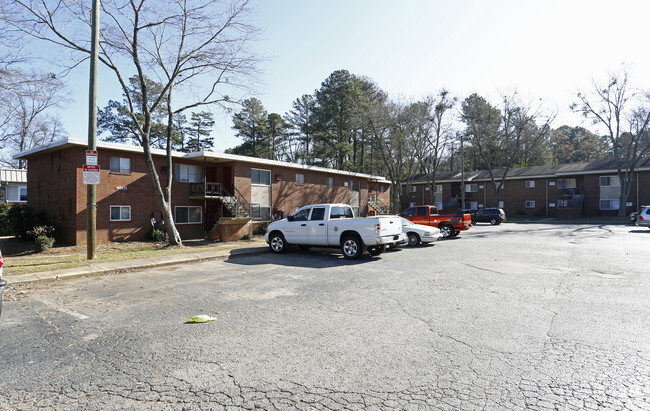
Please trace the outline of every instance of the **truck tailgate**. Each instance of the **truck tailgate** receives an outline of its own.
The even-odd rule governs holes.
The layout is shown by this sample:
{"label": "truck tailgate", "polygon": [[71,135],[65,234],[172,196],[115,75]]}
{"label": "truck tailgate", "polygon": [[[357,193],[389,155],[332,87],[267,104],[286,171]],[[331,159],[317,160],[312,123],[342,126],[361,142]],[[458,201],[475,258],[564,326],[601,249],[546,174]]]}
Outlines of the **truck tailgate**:
{"label": "truck tailgate", "polygon": [[383,237],[390,236],[400,235],[402,231],[402,226],[400,218],[396,216],[377,216],[378,221],[380,226],[379,236]]}

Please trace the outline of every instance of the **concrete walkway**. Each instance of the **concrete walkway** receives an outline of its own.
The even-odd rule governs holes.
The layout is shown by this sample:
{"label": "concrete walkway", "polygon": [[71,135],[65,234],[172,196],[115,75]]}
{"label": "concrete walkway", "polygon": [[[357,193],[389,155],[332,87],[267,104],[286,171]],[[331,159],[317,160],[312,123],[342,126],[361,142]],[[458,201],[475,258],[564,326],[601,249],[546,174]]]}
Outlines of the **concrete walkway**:
{"label": "concrete walkway", "polygon": [[217,260],[225,260],[239,256],[259,254],[268,252],[268,248],[264,241],[256,241],[247,247],[226,250],[208,251],[192,253],[187,253],[121,261],[92,264],[88,266],[59,270],[38,272],[27,274],[7,276],[3,279],[8,281],[9,285],[45,281],[53,281],[84,276],[107,274],[156,268],[175,265],[190,264],[206,261]]}

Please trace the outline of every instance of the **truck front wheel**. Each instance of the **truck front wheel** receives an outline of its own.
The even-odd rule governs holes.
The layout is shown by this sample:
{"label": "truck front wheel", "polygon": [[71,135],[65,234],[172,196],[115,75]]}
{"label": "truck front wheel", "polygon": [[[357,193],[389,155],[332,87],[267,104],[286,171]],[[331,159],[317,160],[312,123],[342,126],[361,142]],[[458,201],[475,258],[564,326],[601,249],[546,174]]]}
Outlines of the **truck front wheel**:
{"label": "truck front wheel", "polygon": [[283,235],[278,232],[273,232],[269,237],[269,246],[272,252],[277,253],[283,253],[287,251],[288,245]]}
{"label": "truck front wheel", "polygon": [[355,235],[346,235],[342,240],[341,245],[341,249],[345,259],[358,259],[362,255],[363,251],[363,245],[360,238]]}
{"label": "truck front wheel", "polygon": [[440,231],[444,238],[447,238],[452,237],[455,231],[453,227],[451,225],[445,224],[440,226],[439,227]]}

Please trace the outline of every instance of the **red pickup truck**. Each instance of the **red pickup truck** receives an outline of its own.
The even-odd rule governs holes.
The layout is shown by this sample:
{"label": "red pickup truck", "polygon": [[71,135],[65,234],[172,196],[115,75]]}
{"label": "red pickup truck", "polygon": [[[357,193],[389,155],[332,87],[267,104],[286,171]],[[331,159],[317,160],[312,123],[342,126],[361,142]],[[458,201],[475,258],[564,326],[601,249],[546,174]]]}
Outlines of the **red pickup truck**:
{"label": "red pickup truck", "polygon": [[438,214],[438,210],[436,206],[426,205],[422,205],[409,208],[401,212],[399,215],[411,221],[416,224],[438,227],[445,238],[458,236],[461,231],[471,228],[471,214],[460,212],[456,214],[442,215]]}

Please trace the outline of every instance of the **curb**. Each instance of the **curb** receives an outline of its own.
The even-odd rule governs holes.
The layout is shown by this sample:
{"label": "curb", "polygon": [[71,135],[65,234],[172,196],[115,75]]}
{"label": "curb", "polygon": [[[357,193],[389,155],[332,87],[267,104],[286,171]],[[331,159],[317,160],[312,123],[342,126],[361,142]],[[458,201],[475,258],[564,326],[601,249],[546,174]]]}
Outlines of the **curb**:
{"label": "curb", "polygon": [[215,261],[262,254],[269,250],[265,247],[252,247],[248,248],[233,249],[220,252],[189,253],[181,256],[166,256],[106,263],[98,264],[93,264],[89,266],[51,271],[47,271],[13,276],[6,276],[5,278],[8,282],[8,286],[19,284],[26,284],[40,282],[50,282],[67,279],[89,276],[114,274],[192,263]]}

